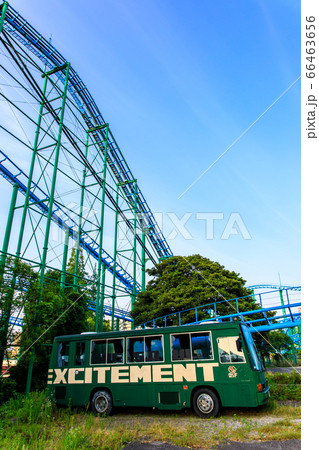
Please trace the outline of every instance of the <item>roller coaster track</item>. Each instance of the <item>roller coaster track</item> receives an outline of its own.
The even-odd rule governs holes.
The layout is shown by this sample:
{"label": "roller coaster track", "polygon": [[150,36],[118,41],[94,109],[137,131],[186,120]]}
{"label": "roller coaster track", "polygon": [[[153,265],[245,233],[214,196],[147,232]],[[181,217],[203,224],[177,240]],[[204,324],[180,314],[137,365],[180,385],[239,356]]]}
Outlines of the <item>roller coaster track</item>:
{"label": "roller coaster track", "polygon": [[[0,149],[0,174],[8,181],[12,184],[18,184],[20,192],[25,195],[27,190],[27,186],[28,176]],[[77,224],[60,205],[55,202],[55,207],[52,213],[52,218],[60,228],[69,230],[70,235],[75,241],[77,238]],[[44,214],[48,214],[48,207],[46,202],[47,194],[35,184],[33,184],[33,188],[30,192],[30,203],[33,204],[41,210]],[[98,253],[99,244],[95,241],[84,231],[82,231],[80,239],[80,245],[98,261],[99,255],[99,251]],[[133,289],[133,277],[116,262],[116,276],[121,283],[122,283],[125,290],[130,293]],[[103,249],[102,259],[109,272],[113,274],[114,259]],[[140,284],[136,282],[137,289],[140,290],[141,288]]]}
{"label": "roller coaster track", "polygon": [[[183,314],[192,312],[196,320],[192,323],[203,323],[213,320],[217,322],[240,320],[248,325],[252,333],[259,332],[298,327],[301,323],[300,301],[291,301],[288,294],[284,305],[276,305],[265,307],[263,305],[269,297],[273,298],[273,295],[279,293],[280,289],[259,294],[260,307],[249,311],[240,311],[240,301],[253,296],[230,299],[187,309],[182,311],[159,317],[140,325],[143,328],[154,328],[158,326],[168,326],[172,318],[177,318],[178,324],[182,325],[182,318]],[[213,314],[214,319],[197,320],[198,314],[201,309],[211,310]],[[218,315],[218,308],[226,304],[233,306],[235,313]],[[117,308],[116,313],[116,317],[129,321],[133,321],[129,312]],[[17,326],[22,325],[22,319],[11,317],[10,323]],[[292,286],[285,289],[281,286],[284,291],[300,291],[299,287]],[[111,315],[111,308],[105,305],[104,310],[105,315]],[[93,301],[89,306],[89,309],[95,310]],[[277,313],[275,315],[268,313]]]}
{"label": "roller coaster track", "polygon": [[[132,181],[134,177],[123,156],[110,129],[108,127],[108,142],[107,161],[109,166],[117,183],[121,184],[122,188],[125,193],[128,202],[133,205],[133,199],[136,198],[137,208],[142,218],[144,228],[147,229],[147,237],[151,243],[159,258],[163,258],[172,256],[172,252],[161,231],[139,187],[137,187],[137,193],[135,193]],[[0,9],[7,5],[3,27],[8,34],[12,36],[43,62],[47,70],[52,70],[57,67],[62,67],[68,61],[16,11],[6,2],[0,6]],[[78,107],[83,119],[86,124],[88,129],[92,129],[92,135],[102,154],[104,153],[104,147],[106,123],[92,96],[83,82],[71,65],[67,89]],[[114,202],[113,196],[106,192],[113,206],[118,209],[124,220],[126,219],[123,213]],[[150,259],[154,262],[152,255],[145,249]],[[144,245],[138,235],[137,239],[143,247]],[[84,155],[79,151],[79,156],[83,159]],[[97,176],[92,168],[91,172],[93,176]],[[83,162],[89,167],[88,161]],[[77,151],[76,145],[73,141],[73,143]],[[63,83],[63,76],[61,80]]]}
{"label": "roller coaster track", "polygon": [[[114,308],[114,317],[128,322],[132,322],[133,319],[128,311],[118,308]],[[21,317],[11,316],[9,320],[10,325],[21,327],[23,326],[23,318]],[[112,309],[109,305],[104,305],[104,315],[111,316],[112,316]],[[95,311],[96,306],[94,301],[90,301],[92,302],[89,302],[88,309],[92,311]]]}
{"label": "roller coaster track", "polygon": [[272,284],[259,284],[255,285],[251,285],[246,287],[249,289],[255,290],[260,289],[267,289],[284,290],[301,291],[301,286],[291,286]]}
{"label": "roller coaster track", "polygon": [[[174,320],[180,325],[183,323],[183,314],[188,313],[192,313],[195,321],[191,323],[204,323],[208,321],[212,321],[220,322],[238,320],[245,322],[249,326],[252,333],[256,332],[269,331],[277,329],[284,329],[298,327],[301,323],[300,301],[291,301],[288,295],[288,290],[296,291],[300,291],[299,287],[294,286],[285,288],[281,285],[280,289],[269,291],[258,295],[259,301],[258,308],[248,311],[241,311],[240,306],[241,302],[248,298],[252,298],[252,295],[220,301],[196,307],[191,308],[154,319],[140,325],[143,328],[154,328],[158,326],[166,326]],[[283,290],[287,293],[285,304],[278,304],[267,307],[263,306],[269,297],[273,298],[274,294],[278,294]],[[212,319],[198,320],[198,314],[202,309],[212,312]],[[218,308],[227,305],[233,308],[234,313],[230,314],[218,314]],[[275,312],[277,315],[268,314]],[[265,287],[266,285],[258,285]]]}

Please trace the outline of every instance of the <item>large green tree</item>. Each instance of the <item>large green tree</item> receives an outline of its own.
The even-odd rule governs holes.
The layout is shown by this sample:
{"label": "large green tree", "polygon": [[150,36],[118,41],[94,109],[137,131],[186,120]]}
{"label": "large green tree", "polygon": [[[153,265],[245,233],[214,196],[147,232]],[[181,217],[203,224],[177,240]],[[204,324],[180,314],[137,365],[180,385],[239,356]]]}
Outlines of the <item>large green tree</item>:
{"label": "large green tree", "polygon": [[[138,294],[132,314],[136,325],[143,323],[162,316],[171,314],[198,306],[214,303],[216,304],[216,311],[218,315],[232,314],[236,313],[236,302],[226,302],[225,300],[248,296],[240,301],[240,311],[254,310],[258,307],[251,296],[251,291],[245,288],[245,281],[238,273],[228,270],[220,264],[197,254],[185,257],[175,256],[164,260],[147,271],[151,278],[147,285],[146,290]],[[214,311],[214,306],[208,306],[197,310],[197,319],[204,319],[210,317]],[[195,320],[195,311],[189,311],[181,315],[181,323],[187,323]],[[166,321],[167,325],[178,324],[178,316],[174,315]],[[156,324],[161,326],[164,322],[159,320]]]}

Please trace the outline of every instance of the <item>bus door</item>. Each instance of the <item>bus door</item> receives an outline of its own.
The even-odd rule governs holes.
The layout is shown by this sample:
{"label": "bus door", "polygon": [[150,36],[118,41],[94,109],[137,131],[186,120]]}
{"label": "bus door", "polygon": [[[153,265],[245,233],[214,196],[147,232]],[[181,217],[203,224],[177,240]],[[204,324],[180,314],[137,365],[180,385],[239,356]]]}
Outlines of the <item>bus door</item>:
{"label": "bus door", "polygon": [[70,360],[68,377],[68,381],[71,386],[72,384],[72,404],[76,406],[87,402],[87,397],[85,381],[85,368],[88,364],[89,348],[89,342],[84,340],[73,342],[71,343]]}
{"label": "bus door", "polygon": [[80,342],[64,341],[57,343],[51,364],[52,369],[49,370],[48,383],[51,387],[51,391],[58,402],[64,404],[68,404],[69,398],[72,398],[72,404],[76,406],[84,403],[85,399],[83,390],[85,366],[87,363],[85,356],[88,352],[89,346],[84,340]]}
{"label": "bus door", "polygon": [[244,352],[242,340],[236,330],[225,329],[218,332],[218,336],[215,334],[217,346],[219,362],[219,367],[217,372],[216,370],[216,382],[221,383],[223,391],[223,395],[224,399],[223,404],[225,406],[249,406],[252,401],[252,395],[251,388],[252,380],[250,366]]}
{"label": "bus door", "polygon": [[67,390],[68,384],[67,372],[70,365],[70,346],[71,348],[69,340],[68,342],[58,342],[52,355],[51,364],[51,369],[49,369],[48,380],[48,384],[52,386],[51,390],[54,397],[57,401],[64,403],[67,399],[69,394]]}

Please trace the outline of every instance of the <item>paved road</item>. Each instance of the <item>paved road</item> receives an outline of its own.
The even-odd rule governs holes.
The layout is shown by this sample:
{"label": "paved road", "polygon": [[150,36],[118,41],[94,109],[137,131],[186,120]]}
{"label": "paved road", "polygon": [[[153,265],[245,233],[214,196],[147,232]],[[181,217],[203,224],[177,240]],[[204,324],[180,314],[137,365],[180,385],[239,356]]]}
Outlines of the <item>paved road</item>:
{"label": "paved road", "polygon": [[[301,450],[301,440],[287,440],[285,441],[273,441],[244,443],[238,442],[230,442],[213,448],[219,450],[285,450]],[[148,443],[134,442],[126,445],[122,450],[189,450],[189,447],[180,447],[162,442],[154,441],[155,442]]]}

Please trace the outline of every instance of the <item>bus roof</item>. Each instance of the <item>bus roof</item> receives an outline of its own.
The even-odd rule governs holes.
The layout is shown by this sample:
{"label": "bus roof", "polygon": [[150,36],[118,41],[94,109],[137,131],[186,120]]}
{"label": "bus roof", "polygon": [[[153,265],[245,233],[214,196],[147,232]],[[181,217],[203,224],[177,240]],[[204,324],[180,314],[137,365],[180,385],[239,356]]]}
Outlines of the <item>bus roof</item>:
{"label": "bus roof", "polygon": [[151,335],[164,334],[169,334],[175,332],[185,332],[204,331],[204,329],[225,329],[234,328],[238,329],[238,327],[244,323],[240,321],[219,322],[213,321],[204,322],[193,324],[187,324],[179,326],[174,326],[153,328],[129,330],[100,332],[85,332],[80,334],[59,336],[55,337],[55,340],[61,341],[70,340],[90,340],[96,338],[101,339],[108,338]]}

